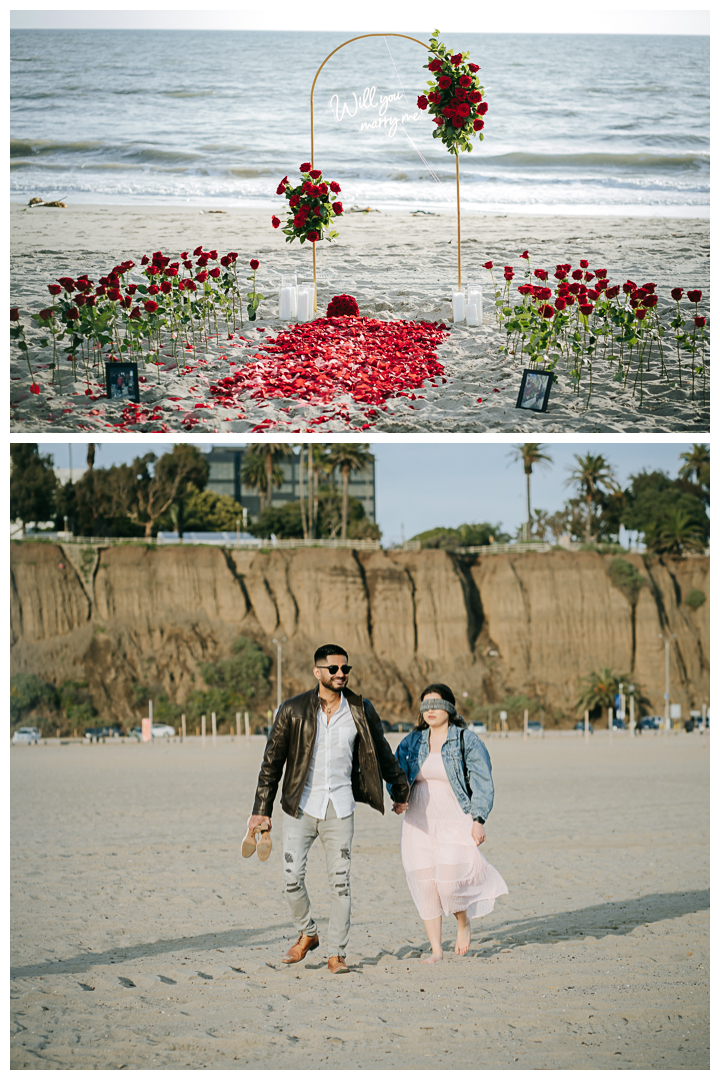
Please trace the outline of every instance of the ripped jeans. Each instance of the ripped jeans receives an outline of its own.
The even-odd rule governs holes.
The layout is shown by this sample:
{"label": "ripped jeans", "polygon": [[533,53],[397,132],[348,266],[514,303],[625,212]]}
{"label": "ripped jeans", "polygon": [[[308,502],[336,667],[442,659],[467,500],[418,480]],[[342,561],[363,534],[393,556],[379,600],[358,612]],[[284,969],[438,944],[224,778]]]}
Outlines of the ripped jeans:
{"label": "ripped jeans", "polygon": [[297,819],[283,813],[283,844],[285,889],[296,931],[311,936],[317,934],[317,926],[311,914],[310,900],[305,884],[305,876],[308,853],[315,839],[319,837],[325,850],[327,873],[331,891],[331,902],[328,935],[328,956],[344,956],[349,936],[351,908],[350,883],[350,865],[351,847],[354,829],[354,814],[338,819],[333,804],[329,801],[325,819],[319,819],[299,810]]}

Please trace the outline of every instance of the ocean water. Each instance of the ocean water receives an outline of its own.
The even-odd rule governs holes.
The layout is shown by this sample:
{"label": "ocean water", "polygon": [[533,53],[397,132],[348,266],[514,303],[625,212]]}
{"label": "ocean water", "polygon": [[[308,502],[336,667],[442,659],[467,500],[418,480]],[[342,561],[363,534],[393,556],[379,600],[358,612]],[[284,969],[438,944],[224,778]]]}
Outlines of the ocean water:
{"label": "ocean water", "polygon": [[[11,32],[11,199],[64,198],[72,202],[284,207],[274,192],[280,179],[310,158],[310,87],[323,59],[350,35],[330,33],[168,31],[89,31],[15,30]],[[489,108],[483,140],[460,159],[462,205],[465,211],[709,216],[709,39],[705,37],[590,35],[469,34],[448,36],[445,43],[479,63]],[[455,162],[432,132],[435,125],[415,105],[417,95],[426,90],[426,55],[417,43],[388,35],[352,42],[330,58],[317,79],[314,98],[315,164],[343,185],[343,203],[392,210],[447,211],[455,206]]]}

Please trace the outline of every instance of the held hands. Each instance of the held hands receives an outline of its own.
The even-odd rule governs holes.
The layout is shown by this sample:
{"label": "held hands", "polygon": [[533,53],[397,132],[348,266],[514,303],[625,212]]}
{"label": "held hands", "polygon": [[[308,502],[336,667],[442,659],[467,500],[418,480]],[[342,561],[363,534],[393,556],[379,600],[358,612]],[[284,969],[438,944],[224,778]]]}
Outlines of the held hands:
{"label": "held hands", "polygon": [[478,846],[484,842],[486,838],[486,835],[484,827],[480,822],[473,821],[471,834],[474,841]]}
{"label": "held hands", "polygon": [[406,811],[408,806],[407,802],[403,803],[393,803],[393,812],[399,815]]}

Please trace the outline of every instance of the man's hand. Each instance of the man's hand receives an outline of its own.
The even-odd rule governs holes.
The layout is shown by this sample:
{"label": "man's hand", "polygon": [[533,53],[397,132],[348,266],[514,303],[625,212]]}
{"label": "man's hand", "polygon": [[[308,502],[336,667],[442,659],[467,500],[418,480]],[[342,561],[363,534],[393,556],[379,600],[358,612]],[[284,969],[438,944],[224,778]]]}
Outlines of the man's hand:
{"label": "man's hand", "polygon": [[272,825],[271,819],[269,817],[261,815],[251,815],[248,821],[248,831],[253,834],[255,831],[264,827],[271,831]]}
{"label": "man's hand", "polygon": [[399,815],[406,811],[408,807],[408,803],[393,803],[393,812]]}
{"label": "man's hand", "polygon": [[484,826],[479,821],[473,821],[472,828],[472,837],[477,846],[485,842],[486,836]]}

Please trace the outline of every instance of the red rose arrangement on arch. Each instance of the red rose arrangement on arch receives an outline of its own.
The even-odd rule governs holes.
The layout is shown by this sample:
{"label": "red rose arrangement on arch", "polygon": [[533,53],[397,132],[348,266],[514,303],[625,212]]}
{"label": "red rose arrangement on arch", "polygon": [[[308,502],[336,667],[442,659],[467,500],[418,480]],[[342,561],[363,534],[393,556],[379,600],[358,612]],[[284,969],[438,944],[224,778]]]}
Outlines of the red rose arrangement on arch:
{"label": "red rose arrangement on arch", "polygon": [[[332,227],[333,221],[343,213],[343,205],[336,199],[342,190],[337,182],[324,180],[321,170],[313,168],[309,161],[300,165],[301,182],[293,187],[286,175],[277,188],[277,195],[284,195],[289,202],[286,223],[282,230],[286,237],[286,243],[298,238],[301,244],[305,242],[315,243],[325,238],[331,241],[339,235]],[[279,228],[282,223],[275,214],[272,219],[273,228]]]}
{"label": "red rose arrangement on arch", "polygon": [[427,95],[420,95],[417,100],[418,108],[430,112],[437,127],[433,134],[433,138],[439,138],[455,156],[461,151],[473,151],[472,137],[476,136],[483,140],[484,117],[488,110],[488,105],[483,99],[484,89],[480,84],[477,73],[480,69],[478,65],[470,62],[467,53],[453,53],[437,38],[440,31],[436,30],[430,41],[430,48],[434,54],[426,66],[435,78],[427,83],[430,89]]}

